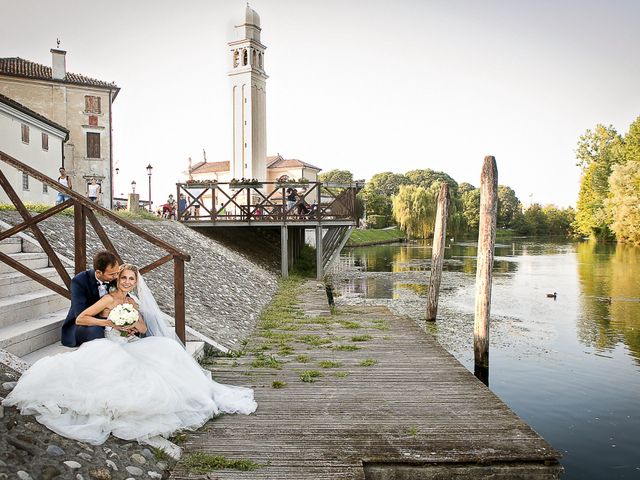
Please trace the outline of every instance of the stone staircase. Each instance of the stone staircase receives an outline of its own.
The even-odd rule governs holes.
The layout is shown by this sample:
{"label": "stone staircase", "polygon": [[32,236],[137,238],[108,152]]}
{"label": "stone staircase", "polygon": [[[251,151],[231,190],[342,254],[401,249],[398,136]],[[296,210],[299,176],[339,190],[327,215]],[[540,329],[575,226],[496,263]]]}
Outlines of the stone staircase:
{"label": "stone staircase", "polygon": [[[3,262],[0,262],[0,348],[29,361],[29,356],[46,347],[59,344],[60,328],[69,308],[69,300],[41,285],[37,282],[16,271]],[[0,241],[0,251],[6,254],[45,277],[58,284],[63,284],[55,269],[50,266],[47,256],[37,244],[21,234]]]}

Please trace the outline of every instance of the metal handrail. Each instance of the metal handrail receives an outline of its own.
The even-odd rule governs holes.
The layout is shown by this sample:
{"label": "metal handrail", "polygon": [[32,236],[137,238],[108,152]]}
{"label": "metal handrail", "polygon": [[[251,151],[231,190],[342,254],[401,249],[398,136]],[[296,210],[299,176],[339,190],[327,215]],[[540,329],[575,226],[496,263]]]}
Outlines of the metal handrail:
{"label": "metal handrail", "polygon": [[5,163],[25,173],[69,197],[66,201],[35,216],[30,214],[2,171],[0,169],[0,184],[24,220],[22,223],[0,233],[0,241],[29,227],[64,283],[65,287],[59,285],[31,270],[0,251],[0,260],[46,287],[70,299],[70,277],[37,224],[41,221],[71,206],[74,206],[74,234],[75,270],[76,274],[84,270],[87,262],[86,251],[86,220],[88,219],[105,247],[114,253],[120,262],[123,262],[94,213],[99,213],[150,243],[166,251],[167,255],[140,269],[140,273],[145,273],[170,261],[174,260],[174,281],[175,289],[174,300],[176,333],[184,344],[186,339],[185,330],[184,263],[190,260],[190,255],[149,233],[105,208],[88,200],[83,196],[0,150],[0,160]]}

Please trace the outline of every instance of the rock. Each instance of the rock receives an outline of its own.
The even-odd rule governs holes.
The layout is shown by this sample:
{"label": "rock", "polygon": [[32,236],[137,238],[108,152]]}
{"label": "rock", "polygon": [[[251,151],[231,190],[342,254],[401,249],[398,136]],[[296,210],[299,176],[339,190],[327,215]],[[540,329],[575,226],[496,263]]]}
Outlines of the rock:
{"label": "rock", "polygon": [[57,445],[53,444],[51,444],[46,448],[46,453],[53,456],[61,456],[65,454],[65,451]]}
{"label": "rock", "polygon": [[90,469],[89,472],[89,476],[91,479],[100,480],[111,480],[112,476],[110,470],[107,468],[101,467],[103,468]]}
{"label": "rock", "polygon": [[81,452],[77,454],[77,456],[87,461],[91,461],[93,459],[92,455],[89,454],[84,452]]}
{"label": "rock", "polygon": [[2,384],[2,388],[7,391],[9,391],[13,390],[13,389],[17,383],[18,382],[5,382]]}
{"label": "rock", "polygon": [[161,470],[166,470],[168,466],[167,463],[163,462],[159,462],[155,465]]}
{"label": "rock", "polygon": [[76,480],[84,480],[84,478],[81,474],[77,474],[76,476]]}
{"label": "rock", "polygon": [[6,467],[7,465],[4,461],[0,460],[0,467]]}
{"label": "rock", "polygon": [[109,468],[115,471],[118,471],[118,467],[117,466],[114,462],[110,460],[106,460],[106,463]]}
{"label": "rock", "polygon": [[144,474],[143,470],[137,467],[133,466],[128,466],[127,465],[126,470],[129,474],[136,476],[140,476]]}
{"label": "rock", "polygon": [[37,424],[30,422],[25,425],[26,429],[27,429],[33,432],[39,432],[41,431],[41,427]]}
{"label": "rock", "polygon": [[0,406],[0,418],[1,420],[4,416],[4,408],[1,404]]}
{"label": "rock", "polygon": [[7,443],[11,445],[20,450],[22,450],[34,456],[37,456],[39,452],[34,446],[28,443],[13,437],[7,436],[6,439]]}
{"label": "rock", "polygon": [[17,472],[17,475],[20,480],[33,480],[29,473],[21,470]]}
{"label": "rock", "polygon": [[111,458],[115,457],[118,458],[118,454],[114,452],[109,448],[106,447],[102,449],[108,457]]}
{"label": "rock", "polygon": [[43,468],[40,478],[40,480],[49,480],[53,479],[58,476],[61,475],[61,471],[56,468],[52,466],[47,466]]}
{"label": "rock", "polygon": [[72,469],[78,469],[82,467],[83,466],[79,463],[74,461],[66,461],[64,462],[63,462],[66,466]]}
{"label": "rock", "polygon": [[141,455],[136,453],[136,454],[131,455],[131,459],[137,463],[141,465],[143,465],[146,463],[146,459]]}
{"label": "rock", "polygon": [[160,479],[162,478],[162,474],[159,473],[154,471],[148,471],[147,473],[149,477],[156,479]]}
{"label": "rock", "polygon": [[153,460],[155,459],[155,455],[154,454],[150,449],[146,448],[145,447],[142,451],[142,455],[147,459],[149,460]]}

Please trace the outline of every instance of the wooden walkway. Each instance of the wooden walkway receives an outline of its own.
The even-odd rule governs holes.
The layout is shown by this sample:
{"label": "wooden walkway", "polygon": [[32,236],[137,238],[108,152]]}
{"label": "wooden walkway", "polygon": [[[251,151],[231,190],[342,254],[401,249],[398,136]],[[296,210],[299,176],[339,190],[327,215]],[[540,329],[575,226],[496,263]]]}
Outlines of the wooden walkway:
{"label": "wooden walkway", "polygon": [[[247,348],[254,351],[265,349],[264,355],[217,359],[211,368],[218,382],[254,386],[259,407],[256,413],[249,416],[227,415],[216,419],[199,431],[189,435],[185,445],[185,455],[173,471],[171,478],[246,479],[381,479],[445,479],[449,478],[536,479],[558,478],[562,469],[558,463],[560,455],[456,360],[410,319],[393,316],[386,308],[376,307],[341,308],[337,315],[329,314],[323,287],[310,281],[300,307],[318,317],[307,317],[294,313],[296,320],[258,327]],[[192,452],[204,452],[232,459],[252,460],[264,466],[252,471],[216,470],[207,475],[190,474],[185,464]],[[322,374],[311,383],[301,381],[302,377],[310,378],[314,371]],[[273,381],[287,382],[283,388],[272,388]],[[270,362],[277,369],[259,366]]]}

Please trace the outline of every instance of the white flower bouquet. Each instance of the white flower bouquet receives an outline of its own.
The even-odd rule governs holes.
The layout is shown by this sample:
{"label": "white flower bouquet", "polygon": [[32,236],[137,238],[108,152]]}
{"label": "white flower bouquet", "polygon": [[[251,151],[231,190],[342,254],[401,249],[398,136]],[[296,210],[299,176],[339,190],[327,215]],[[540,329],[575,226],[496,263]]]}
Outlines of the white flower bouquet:
{"label": "white flower bouquet", "polygon": [[[138,321],[139,313],[132,304],[126,303],[118,305],[110,311],[108,318],[112,323],[119,327],[125,327],[133,325]],[[121,331],[120,336],[128,336],[127,331]]]}

